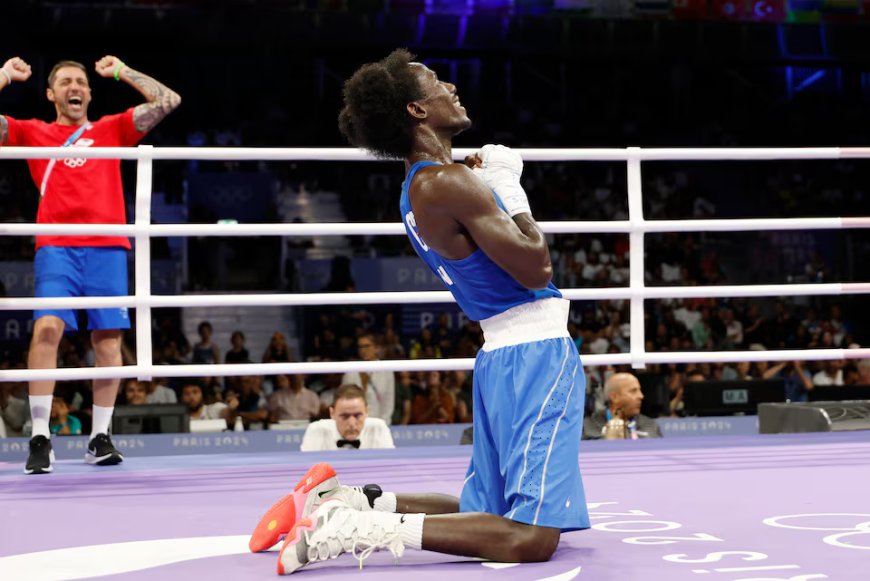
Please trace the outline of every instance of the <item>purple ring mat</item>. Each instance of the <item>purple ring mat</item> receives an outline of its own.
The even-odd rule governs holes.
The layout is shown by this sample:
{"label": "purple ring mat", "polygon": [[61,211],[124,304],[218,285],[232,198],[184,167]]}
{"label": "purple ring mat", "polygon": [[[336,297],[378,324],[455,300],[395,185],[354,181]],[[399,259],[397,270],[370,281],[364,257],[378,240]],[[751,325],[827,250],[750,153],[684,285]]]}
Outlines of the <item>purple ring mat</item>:
{"label": "purple ring mat", "polygon": [[[870,432],[739,437],[711,437],[609,442],[583,442],[580,460],[594,529],[565,534],[551,562],[504,566],[433,553],[407,550],[398,567],[388,552],[373,554],[365,563],[361,574],[367,578],[442,581],[445,574],[464,579],[533,580],[749,580],[798,578],[867,581],[870,558],[870,503],[866,492],[870,477]],[[277,499],[288,492],[311,463],[329,461],[344,484],[380,483],[386,491],[460,493],[471,447],[442,447],[312,454],[287,453],[128,458],[121,466],[100,468],[73,461],[58,461],[53,475],[23,476],[21,464],[0,462],[0,580],[21,581],[58,579],[152,580],[252,580],[276,578],[277,550],[261,554],[246,553],[247,538],[260,516]],[[297,572],[302,579],[337,579],[360,574],[357,561],[348,555]]]}

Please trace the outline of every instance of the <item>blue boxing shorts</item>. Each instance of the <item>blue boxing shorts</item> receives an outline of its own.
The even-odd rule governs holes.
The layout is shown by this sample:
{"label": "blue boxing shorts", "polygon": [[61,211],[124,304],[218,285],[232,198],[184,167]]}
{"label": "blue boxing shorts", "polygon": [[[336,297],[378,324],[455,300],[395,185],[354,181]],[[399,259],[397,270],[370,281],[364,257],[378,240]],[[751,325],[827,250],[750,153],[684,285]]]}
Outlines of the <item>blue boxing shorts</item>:
{"label": "blue boxing shorts", "polygon": [[[37,250],[34,263],[35,297],[118,296],[128,296],[127,251],[119,247],[67,247],[45,246]],[[131,328],[127,308],[106,308],[102,309],[87,309],[88,330],[121,329]],[[39,309],[34,311],[34,320],[46,316],[54,316],[63,320],[67,331],[78,331],[78,326],[74,309]]]}
{"label": "blue boxing shorts", "polygon": [[568,300],[551,298],[519,306],[481,322],[486,342],[476,358],[473,381],[474,412],[472,457],[460,499],[460,511],[465,512],[486,512],[527,524],[560,529],[564,532],[589,528],[590,524],[579,466],[578,456],[582,430],[586,381],[576,346],[567,332]]}

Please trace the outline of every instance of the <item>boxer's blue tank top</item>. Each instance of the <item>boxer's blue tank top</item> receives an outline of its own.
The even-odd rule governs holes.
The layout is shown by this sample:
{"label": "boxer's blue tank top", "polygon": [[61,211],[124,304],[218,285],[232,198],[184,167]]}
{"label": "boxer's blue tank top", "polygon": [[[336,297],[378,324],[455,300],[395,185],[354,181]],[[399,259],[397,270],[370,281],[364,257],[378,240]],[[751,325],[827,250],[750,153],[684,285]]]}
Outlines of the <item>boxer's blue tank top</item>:
{"label": "boxer's blue tank top", "polygon": [[[479,247],[469,256],[460,260],[448,260],[427,246],[417,230],[408,194],[410,186],[417,171],[429,165],[438,165],[438,162],[422,161],[412,165],[403,184],[400,202],[400,209],[404,225],[413,247],[418,255],[445,284],[455,298],[460,307],[471,320],[485,319],[501,313],[515,306],[546,298],[554,297],[561,298],[561,292],[550,282],[546,289],[530,290],[521,285],[509,274],[490,259]],[[501,208],[501,204],[496,196],[496,201]]]}

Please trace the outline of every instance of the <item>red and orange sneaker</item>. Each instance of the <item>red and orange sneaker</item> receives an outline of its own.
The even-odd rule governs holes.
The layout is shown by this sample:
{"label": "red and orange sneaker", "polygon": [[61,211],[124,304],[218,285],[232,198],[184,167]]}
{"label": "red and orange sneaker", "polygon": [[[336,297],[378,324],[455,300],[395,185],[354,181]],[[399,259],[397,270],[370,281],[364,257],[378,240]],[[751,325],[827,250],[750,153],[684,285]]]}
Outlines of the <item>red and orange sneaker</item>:
{"label": "red and orange sneaker", "polygon": [[292,492],[282,498],[269,509],[256,526],[249,542],[249,549],[253,552],[265,551],[272,547],[293,528],[297,521],[307,518],[325,500],[342,490],[334,470],[328,463],[319,463],[310,468],[297,484]]}

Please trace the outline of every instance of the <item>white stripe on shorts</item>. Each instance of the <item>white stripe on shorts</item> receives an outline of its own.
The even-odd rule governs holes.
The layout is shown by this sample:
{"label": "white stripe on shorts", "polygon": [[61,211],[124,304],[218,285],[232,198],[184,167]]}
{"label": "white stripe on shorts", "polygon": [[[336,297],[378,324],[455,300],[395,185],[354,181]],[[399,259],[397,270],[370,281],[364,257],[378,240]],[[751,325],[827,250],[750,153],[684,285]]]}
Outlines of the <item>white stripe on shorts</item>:
{"label": "white stripe on shorts", "polygon": [[[567,348],[567,342],[565,340],[566,352],[559,375],[549,391],[547,396],[542,403],[538,416],[536,420],[529,429],[527,445],[524,451],[524,466],[518,482],[517,494],[520,494],[523,479],[527,470],[528,460],[528,453],[530,448],[533,431],[535,427],[541,419],[546,405],[558,385],[561,378],[565,370],[565,367],[571,350]],[[518,507],[515,507],[508,517],[512,519]],[[547,461],[549,458],[549,450],[548,452]]]}
{"label": "white stripe on shorts", "polygon": [[579,366],[579,359],[577,359],[573,373],[571,374],[572,380],[572,386],[566,398],[565,407],[562,414],[558,419],[552,435],[543,469],[540,490],[540,500],[532,524],[537,525],[539,514],[544,500],[545,492],[545,488],[546,472],[557,432],[561,421],[565,416],[568,409],[568,403],[576,385],[574,380]]}

